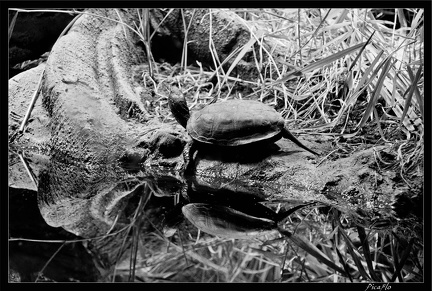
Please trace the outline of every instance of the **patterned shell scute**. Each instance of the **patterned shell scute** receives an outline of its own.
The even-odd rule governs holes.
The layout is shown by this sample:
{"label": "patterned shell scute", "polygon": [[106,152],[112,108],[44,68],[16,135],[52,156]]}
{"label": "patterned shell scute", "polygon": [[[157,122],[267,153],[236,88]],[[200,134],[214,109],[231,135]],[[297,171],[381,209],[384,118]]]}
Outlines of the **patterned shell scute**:
{"label": "patterned shell scute", "polygon": [[258,101],[246,100],[230,100],[225,102],[215,103],[207,106],[201,110],[193,113],[190,118],[187,125],[187,130],[193,139],[205,143],[218,145],[233,146],[241,145],[259,141],[269,139],[280,133],[284,125],[284,120],[276,110]]}

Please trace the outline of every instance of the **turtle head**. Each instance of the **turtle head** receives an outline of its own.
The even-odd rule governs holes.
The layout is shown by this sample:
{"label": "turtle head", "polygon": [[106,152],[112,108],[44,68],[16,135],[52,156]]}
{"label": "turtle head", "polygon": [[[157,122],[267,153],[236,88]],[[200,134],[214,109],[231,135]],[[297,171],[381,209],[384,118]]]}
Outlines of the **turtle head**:
{"label": "turtle head", "polygon": [[182,92],[178,89],[174,87],[170,90],[168,98],[168,103],[171,111],[178,123],[185,128],[189,119],[190,115],[189,108],[188,108],[186,100]]}

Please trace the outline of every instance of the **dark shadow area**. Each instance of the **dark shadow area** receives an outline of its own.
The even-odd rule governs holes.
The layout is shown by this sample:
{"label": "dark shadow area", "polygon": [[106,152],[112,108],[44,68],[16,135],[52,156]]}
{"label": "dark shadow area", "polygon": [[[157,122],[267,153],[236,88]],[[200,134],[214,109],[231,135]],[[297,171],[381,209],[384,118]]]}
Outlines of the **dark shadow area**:
{"label": "dark shadow area", "polygon": [[[37,59],[46,52],[50,51],[52,47],[63,30],[75,16],[64,13],[43,12],[28,13],[20,12],[17,16],[10,41],[9,42],[9,78],[11,78],[24,70],[18,68],[14,68],[14,66],[24,61]],[[17,11],[9,11],[9,26]]]}
{"label": "dark shadow area", "polygon": [[[9,234],[10,238],[21,238],[25,240],[15,240],[9,242],[9,260],[10,268],[19,273],[22,282],[46,281],[53,280],[59,282],[68,282],[72,281],[87,282],[97,281],[98,273],[92,258],[84,248],[81,242],[73,243],[68,243],[62,246],[62,243],[50,241],[74,240],[79,238],[61,228],[53,228],[46,224],[39,211],[37,204],[37,192],[20,189],[9,188]],[[38,277],[38,273],[42,271],[42,277]],[[29,241],[27,240],[42,240],[40,241]]]}

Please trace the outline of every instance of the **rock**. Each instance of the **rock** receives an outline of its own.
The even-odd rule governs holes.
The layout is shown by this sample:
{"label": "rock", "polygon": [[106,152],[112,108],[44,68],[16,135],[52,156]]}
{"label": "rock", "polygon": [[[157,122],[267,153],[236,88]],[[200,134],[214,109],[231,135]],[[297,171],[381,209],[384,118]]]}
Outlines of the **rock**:
{"label": "rock", "polygon": [[[62,214],[65,205],[70,205],[71,213],[84,211],[90,207],[89,200],[81,200],[82,196],[88,198],[115,188],[118,182],[116,179],[124,173],[119,160],[140,156],[144,158],[146,153],[141,145],[142,141],[151,131],[152,126],[143,123],[148,117],[140,98],[134,90],[130,67],[143,61],[142,51],[133,45],[138,36],[132,34],[124,35],[124,27],[120,24],[110,20],[118,17],[115,11],[102,9],[88,11],[102,17],[83,15],[65,36],[59,39],[45,64],[16,76],[10,80],[9,135],[11,139],[10,147],[18,152],[24,151],[29,163],[29,167],[38,183],[38,201],[42,214],[50,225],[74,224],[73,215]],[[15,134],[26,111],[42,70],[44,74],[41,93],[23,134]],[[36,189],[29,179],[22,180],[26,171],[20,163],[15,163],[16,169],[12,167],[9,173],[11,186],[32,189]],[[125,22],[138,21],[132,13],[120,11]],[[153,131],[164,126],[154,125]],[[11,154],[11,159],[20,160]],[[96,181],[100,188],[95,187]]]}
{"label": "rock", "polygon": [[[21,154],[28,164],[27,166],[32,169],[36,180],[41,169],[49,158],[50,140],[50,132],[48,127],[50,119],[42,105],[41,99],[40,95],[34,107],[30,118],[23,136],[19,135],[9,146],[10,150],[9,161],[9,170],[8,175],[10,187],[34,190],[37,191],[37,185],[31,179],[21,159],[17,154]],[[37,88],[38,82],[46,64],[42,64],[37,67],[19,74],[9,80],[9,101],[8,105],[9,117],[9,140],[11,140],[20,126],[23,119],[30,104],[32,96]]]}
{"label": "rock", "polygon": [[[162,47],[169,39],[170,45],[165,45],[169,50],[168,54],[177,54],[179,60],[181,51],[179,49],[183,44],[185,33],[181,24],[184,16],[184,21],[189,24],[187,33],[188,41],[188,60],[192,63],[197,59],[206,66],[215,67],[213,56],[209,49],[209,39],[211,38],[216,51],[217,51],[219,60],[225,60],[233,51],[246,45],[251,38],[249,30],[244,24],[241,19],[235,12],[227,11],[223,11],[204,9],[174,9],[168,16],[166,11],[159,10],[155,10],[150,14],[152,27],[158,31],[155,38],[155,46]],[[259,76],[254,62],[248,62],[241,59],[237,64],[235,72],[246,79],[253,79]],[[227,70],[234,61],[235,58],[231,58],[223,65]],[[253,53],[250,51],[245,54],[244,59],[253,60]],[[229,25],[231,29],[224,29]],[[172,55],[168,60],[173,59]],[[211,12],[211,18],[208,16]]]}
{"label": "rock", "polygon": [[[82,211],[91,207],[89,200],[83,201],[81,197],[91,198],[99,193],[106,193],[115,188],[118,177],[125,173],[118,161],[125,156],[134,157],[145,154],[140,145],[140,138],[149,130],[142,121],[147,120],[147,113],[132,85],[133,81],[129,67],[143,61],[141,51],[132,45],[137,36],[132,34],[125,35],[123,25],[108,19],[118,19],[115,10],[89,10],[89,12],[103,17],[83,15],[74,25],[68,33],[58,41],[48,59],[42,91],[44,107],[50,117],[51,145],[51,161],[44,174],[44,184],[41,188],[39,203],[42,214],[50,225],[57,226],[67,224],[82,223],[81,214],[86,217],[90,214]],[[129,23],[137,20],[130,13],[122,11],[122,19]],[[70,205],[70,213],[66,216],[60,211],[64,205]],[[73,233],[81,233],[77,229]]]}

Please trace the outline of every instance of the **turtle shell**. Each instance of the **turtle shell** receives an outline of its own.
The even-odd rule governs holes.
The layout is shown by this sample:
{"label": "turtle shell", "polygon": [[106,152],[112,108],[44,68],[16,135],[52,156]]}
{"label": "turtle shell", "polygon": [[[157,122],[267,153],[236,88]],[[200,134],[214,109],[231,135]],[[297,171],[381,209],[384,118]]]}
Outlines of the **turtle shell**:
{"label": "turtle shell", "polygon": [[235,238],[244,239],[256,237],[272,233],[277,227],[277,223],[270,219],[255,217],[236,210],[232,208],[223,206],[204,203],[191,203],[182,207],[182,213],[194,226],[203,231],[210,234],[225,238]]}
{"label": "turtle shell", "polygon": [[200,142],[211,144],[227,146],[237,146],[265,140],[272,138],[281,133],[281,130],[284,126],[284,120],[278,112],[272,108],[258,101],[248,100],[230,100],[228,101],[211,104],[199,111],[193,112],[188,121],[186,129],[192,138]]}

